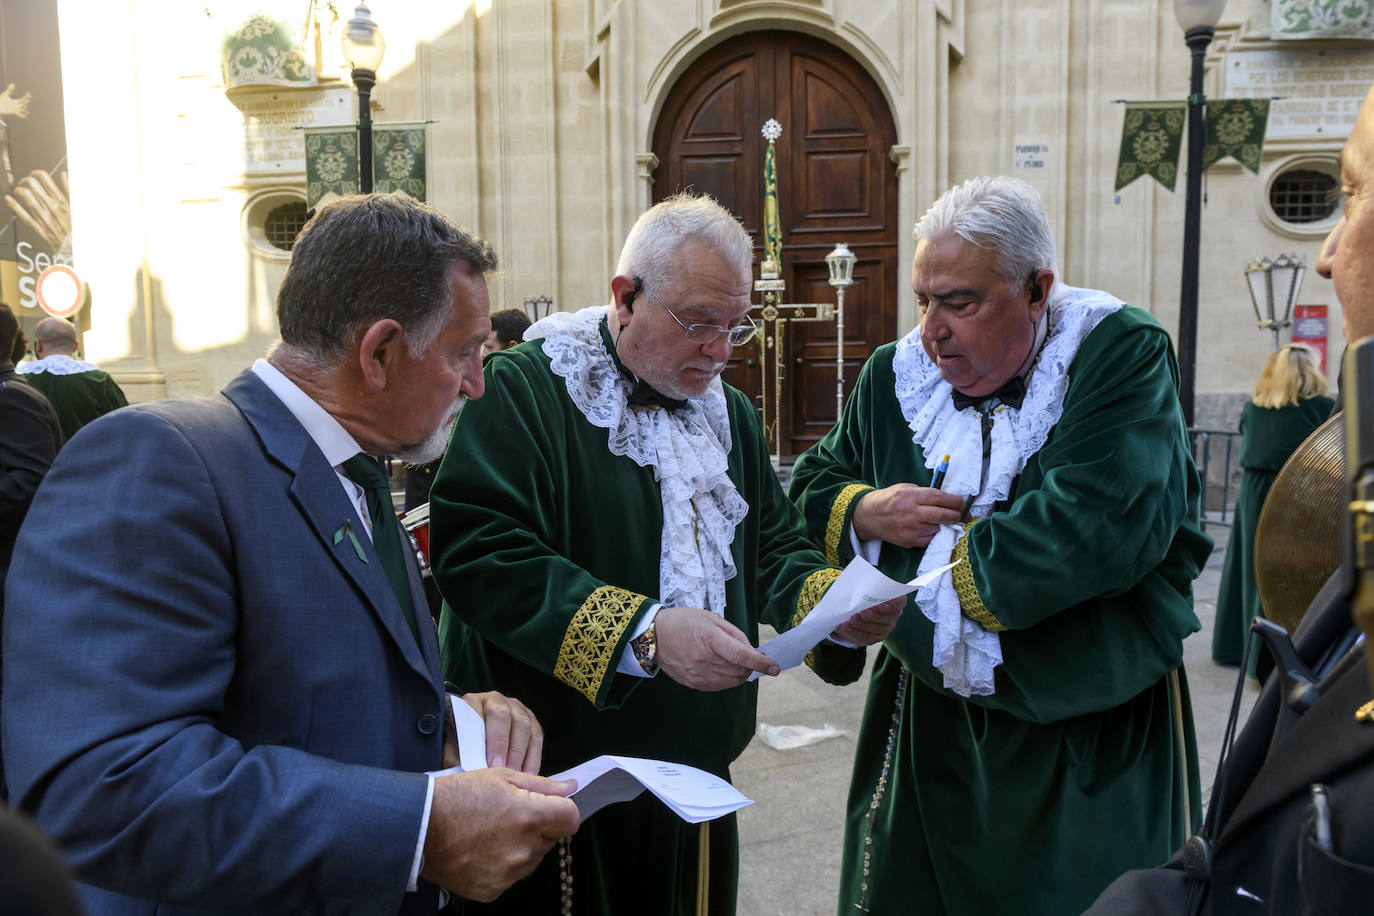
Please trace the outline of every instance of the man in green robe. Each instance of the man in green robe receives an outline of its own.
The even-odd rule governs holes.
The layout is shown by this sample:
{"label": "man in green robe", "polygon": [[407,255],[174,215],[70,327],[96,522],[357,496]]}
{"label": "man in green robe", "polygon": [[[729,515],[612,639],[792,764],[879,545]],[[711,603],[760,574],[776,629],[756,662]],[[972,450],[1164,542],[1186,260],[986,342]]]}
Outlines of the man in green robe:
{"label": "man in green robe", "polygon": [[77,345],[76,329],[64,318],[48,317],[39,322],[35,330],[34,349],[37,359],[20,365],[17,370],[26,380],[45,394],[56,410],[60,422],[63,444],[86,424],[110,411],[128,404],[126,397],[111,377],[92,363],[74,357]]}
{"label": "man in green robe", "polygon": [[[912,280],[922,324],[906,337],[878,349],[863,369],[838,425],[796,463],[791,491],[832,563],[857,549],[899,580],[958,559],[964,562],[916,596],[876,659],[851,782],[838,913],[1076,914],[1125,867],[1163,862],[1184,840],[1200,811],[1195,743],[1182,660],[1182,638],[1200,627],[1191,607],[1191,585],[1212,547],[1198,526],[1199,487],[1177,398],[1177,369],[1168,337],[1150,316],[1102,292],[1070,288],[1055,280],[1055,247],[1036,192],[1019,180],[974,179],[944,194],[918,225]],[[837,681],[856,676],[853,656],[816,651],[816,672]]]}
{"label": "man in green robe", "polygon": [[[487,357],[485,397],[464,407],[430,495],[434,568],[445,601],[439,638],[447,677],[460,684],[516,689],[544,726],[544,771],[557,772],[601,754],[622,754],[688,764],[724,777],[754,733],[756,685],[744,681],[753,672],[777,674],[777,664],[755,649],[760,621],[783,631],[804,617],[839,574],[807,538],[800,514],[780,489],[754,407],[743,394],[718,380],[732,347],[750,340],[751,241],[737,221],[713,200],[682,195],[655,206],[636,221],[621,254],[610,305],[551,315],[528,329],[525,343]],[[479,912],[730,916],[735,911],[738,842],[733,814],[695,827],[685,823],[650,794],[595,812],[535,873]],[[836,630],[832,653],[855,655],[890,632],[903,601],[861,611]]]}

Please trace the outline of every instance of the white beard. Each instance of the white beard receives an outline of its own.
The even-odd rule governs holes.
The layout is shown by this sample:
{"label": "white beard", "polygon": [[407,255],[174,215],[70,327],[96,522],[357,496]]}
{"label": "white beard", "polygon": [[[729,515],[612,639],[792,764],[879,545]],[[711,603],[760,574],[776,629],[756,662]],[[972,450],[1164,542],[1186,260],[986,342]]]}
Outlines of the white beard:
{"label": "white beard", "polygon": [[446,417],[424,441],[417,445],[400,451],[394,456],[405,464],[419,465],[429,463],[442,457],[446,450],[456,418],[466,401],[466,397],[460,395],[455,404],[453,421]]}

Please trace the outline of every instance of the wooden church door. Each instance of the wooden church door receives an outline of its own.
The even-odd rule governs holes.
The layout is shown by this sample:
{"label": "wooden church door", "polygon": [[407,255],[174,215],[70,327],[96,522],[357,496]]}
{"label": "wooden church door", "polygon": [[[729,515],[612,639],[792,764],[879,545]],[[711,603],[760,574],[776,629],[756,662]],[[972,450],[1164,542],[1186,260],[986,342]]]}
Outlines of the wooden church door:
{"label": "wooden church door", "polygon": [[[742,34],[711,49],[686,70],[669,92],[655,129],[653,149],[659,160],[653,187],[654,203],[687,188],[711,194],[736,215],[755,239],[756,262],[762,260],[763,167],[766,144],[760,128],[771,117],[782,123],[776,156],[786,302],[835,302],[824,257],[838,243],[845,242],[858,258],[845,299],[844,375],[846,397],[873,348],[896,337],[899,269],[897,262],[897,177],[888,153],[895,142],[895,124],[878,86],[856,61],[832,44],[797,32],[768,30]],[[791,322],[783,335],[782,409],[769,408],[779,418],[781,454],[796,455],[817,441],[835,423],[836,335],[834,322]],[[758,338],[735,352],[723,377],[760,403],[762,341]]]}

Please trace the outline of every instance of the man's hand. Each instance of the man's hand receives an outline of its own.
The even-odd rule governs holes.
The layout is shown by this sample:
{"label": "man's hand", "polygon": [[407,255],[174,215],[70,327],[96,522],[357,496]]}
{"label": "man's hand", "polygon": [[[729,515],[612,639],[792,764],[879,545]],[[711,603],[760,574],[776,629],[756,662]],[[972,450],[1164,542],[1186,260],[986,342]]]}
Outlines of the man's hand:
{"label": "man's hand", "polygon": [[15,96],[15,83],[9,83],[3,92],[0,92],[0,115],[13,115],[20,118],[24,118],[28,116],[31,97],[31,93],[27,92],[22,96]]}
{"label": "man's hand", "polygon": [[721,690],[742,684],[754,670],[773,677],[781,671],[777,663],[754,648],[744,633],[718,615],[700,608],[672,607],[660,609],[654,619],[657,644],[656,662],[668,676],[687,687],[705,691]]}
{"label": "man's hand", "polygon": [[902,596],[859,611],[835,629],[834,634],[846,642],[859,646],[873,645],[885,639],[895,627],[906,604],[908,596]]}
{"label": "man's hand", "polygon": [[908,483],[901,483],[867,492],[859,499],[852,516],[854,532],[860,540],[880,540],[905,548],[926,547],[942,525],[960,523],[965,498],[956,494]]}
{"label": "man's hand", "polygon": [[501,767],[436,777],[430,819],[424,845],[422,878],[474,901],[489,902],[516,881],[530,874],[558,838],[576,833],[580,819],[576,805],[567,796],[577,789],[575,782],[559,782]]}
{"label": "man's hand", "polygon": [[47,171],[34,170],[16,184],[11,195],[5,195],[5,202],[21,221],[41,237],[53,252],[60,251],[71,232],[71,220],[66,171],[61,174],[62,188]]}
{"label": "man's hand", "polygon": [[461,699],[482,716],[485,724],[487,763],[490,767],[507,767],[537,775],[542,758],[543,730],[533,713],[519,701],[496,692],[464,694]]}

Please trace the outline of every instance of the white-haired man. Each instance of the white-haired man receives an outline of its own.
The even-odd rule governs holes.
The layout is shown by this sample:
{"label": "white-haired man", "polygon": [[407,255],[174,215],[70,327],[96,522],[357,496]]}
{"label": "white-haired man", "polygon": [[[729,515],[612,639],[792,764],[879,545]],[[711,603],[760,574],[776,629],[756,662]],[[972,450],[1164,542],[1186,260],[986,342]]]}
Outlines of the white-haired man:
{"label": "white-haired man", "polygon": [[[1056,281],[1054,244],[1036,192],[1023,182],[997,177],[971,180],[943,194],[917,226],[912,282],[922,320],[916,331],[877,350],[862,371],[839,424],[796,463],[791,491],[833,563],[850,549],[866,552],[886,573],[902,579],[953,560],[965,561],[934,587],[922,590],[876,658],[850,792],[839,912],[1076,913],[1127,864],[1162,862],[1181,844],[1199,806],[1194,735],[1181,662],[1183,637],[1200,627],[1191,607],[1191,585],[1212,547],[1197,525],[1199,487],[1177,398],[1177,370],[1168,336],[1150,316],[1102,292],[1068,287]],[[853,677],[851,652],[835,667],[822,650],[814,667],[824,676]]]}
{"label": "white-haired man", "polygon": [[[756,412],[747,397],[718,380],[732,347],[750,339],[751,242],[735,218],[709,198],[681,195],[643,213],[624,243],[608,306],[549,316],[528,329],[525,342],[486,362],[487,396],[461,413],[448,455],[431,490],[432,539],[439,585],[447,601],[439,629],[445,669],[459,683],[518,688],[546,729],[545,760],[555,771],[604,752],[684,762],[723,776],[753,735],[756,687],[743,681],[752,672],[777,673],[777,665],[753,648],[760,620],[783,630],[808,612],[838,573],[811,544],[772,470]],[[598,811],[560,851],[485,913],[732,914],[736,906],[737,838],[733,815],[693,828],[648,794]],[[838,629],[839,638],[854,644],[873,644],[889,632],[902,602],[862,611]]]}

